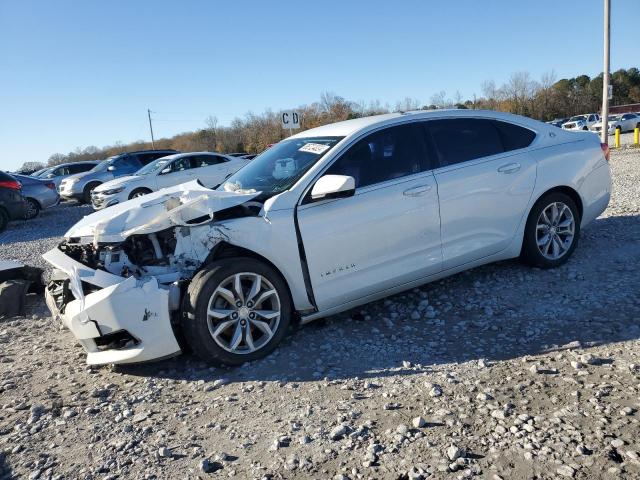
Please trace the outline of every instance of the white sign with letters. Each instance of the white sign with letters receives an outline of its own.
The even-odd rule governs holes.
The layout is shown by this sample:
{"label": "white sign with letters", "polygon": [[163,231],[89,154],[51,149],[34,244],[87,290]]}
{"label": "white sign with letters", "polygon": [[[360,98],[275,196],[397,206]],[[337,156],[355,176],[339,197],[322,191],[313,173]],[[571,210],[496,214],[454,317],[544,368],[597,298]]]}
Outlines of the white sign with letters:
{"label": "white sign with letters", "polygon": [[292,110],[290,110],[281,112],[281,124],[283,129],[300,129],[300,116],[297,112]]}

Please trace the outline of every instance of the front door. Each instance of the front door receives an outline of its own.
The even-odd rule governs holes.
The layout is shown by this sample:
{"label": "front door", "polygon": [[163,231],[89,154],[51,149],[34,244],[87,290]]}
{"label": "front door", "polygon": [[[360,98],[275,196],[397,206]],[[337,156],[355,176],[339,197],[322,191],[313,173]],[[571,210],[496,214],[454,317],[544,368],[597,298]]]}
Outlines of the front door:
{"label": "front door", "polygon": [[314,295],[318,308],[324,309],[339,305],[437,273],[442,269],[438,199],[435,180],[429,166],[420,126],[412,123],[387,128],[371,134],[359,141],[340,157],[324,174],[352,175],[356,182],[356,191],[353,197],[300,204],[297,214]]}

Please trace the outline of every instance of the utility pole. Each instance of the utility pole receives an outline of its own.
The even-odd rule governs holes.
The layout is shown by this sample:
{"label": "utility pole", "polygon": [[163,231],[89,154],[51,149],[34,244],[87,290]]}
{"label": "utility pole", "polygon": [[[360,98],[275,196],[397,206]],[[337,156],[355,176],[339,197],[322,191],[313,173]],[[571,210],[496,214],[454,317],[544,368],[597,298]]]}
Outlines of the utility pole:
{"label": "utility pole", "polygon": [[609,93],[609,82],[610,60],[610,6],[611,8],[610,0],[604,0],[604,60],[603,83],[602,112],[602,119],[601,142],[604,143],[608,143],[608,135]]}
{"label": "utility pole", "polygon": [[154,137],[152,125],[152,122],[150,113],[150,109],[148,109],[148,116],[150,131],[151,135],[152,147],[155,151]]}

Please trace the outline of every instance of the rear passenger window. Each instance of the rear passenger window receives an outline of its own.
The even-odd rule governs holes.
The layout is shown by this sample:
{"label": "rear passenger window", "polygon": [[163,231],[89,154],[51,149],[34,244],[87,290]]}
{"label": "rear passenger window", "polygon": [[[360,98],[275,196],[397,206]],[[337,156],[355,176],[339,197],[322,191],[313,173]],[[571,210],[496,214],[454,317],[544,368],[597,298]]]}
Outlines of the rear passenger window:
{"label": "rear passenger window", "polygon": [[535,132],[523,127],[518,126],[507,122],[497,121],[493,121],[493,123],[499,132],[505,151],[509,151],[528,147],[532,143],[536,136]]}
{"label": "rear passenger window", "polygon": [[326,174],[345,175],[352,176],[355,180],[356,188],[383,182],[409,175],[428,169],[426,154],[422,133],[418,124],[414,123],[387,128],[371,134],[356,143],[327,170]]}
{"label": "rear passenger window", "polygon": [[217,165],[225,162],[226,160],[225,158],[215,155],[200,155],[193,157],[194,168],[204,167],[209,166]]}
{"label": "rear passenger window", "polygon": [[498,130],[493,124],[491,120],[485,119],[447,119],[430,121],[425,124],[429,132],[441,166],[447,166],[504,152],[501,137]]}

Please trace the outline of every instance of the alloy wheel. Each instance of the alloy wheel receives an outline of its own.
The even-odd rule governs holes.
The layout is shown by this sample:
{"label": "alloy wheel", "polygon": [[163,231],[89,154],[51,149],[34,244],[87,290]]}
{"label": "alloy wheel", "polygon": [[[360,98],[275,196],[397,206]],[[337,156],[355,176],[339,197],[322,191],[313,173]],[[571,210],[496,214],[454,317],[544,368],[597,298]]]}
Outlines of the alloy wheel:
{"label": "alloy wheel", "polygon": [[281,302],[275,287],[263,276],[255,273],[247,272],[241,272],[228,277],[220,283],[213,293],[208,304],[207,313],[207,322],[209,333],[217,344],[226,351],[236,354],[248,354],[256,351],[265,346],[273,337],[280,323],[281,311]]}
{"label": "alloy wheel", "polygon": [[556,260],[564,256],[571,247],[575,236],[575,218],[570,208],[562,202],[553,202],[542,210],[538,218],[536,228],[536,241],[538,249],[545,258],[551,260]]}

